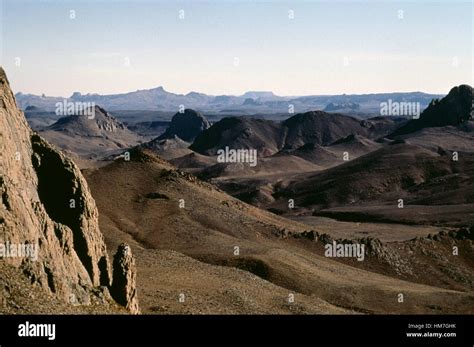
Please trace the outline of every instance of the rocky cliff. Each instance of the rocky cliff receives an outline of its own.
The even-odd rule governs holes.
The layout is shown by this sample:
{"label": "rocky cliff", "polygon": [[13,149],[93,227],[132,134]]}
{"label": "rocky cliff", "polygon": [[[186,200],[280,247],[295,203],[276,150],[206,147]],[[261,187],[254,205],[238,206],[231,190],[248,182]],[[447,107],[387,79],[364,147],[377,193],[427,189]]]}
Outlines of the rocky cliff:
{"label": "rocky cliff", "polygon": [[[0,66],[0,240],[0,262],[14,268],[29,280],[32,286],[39,287],[50,296],[72,305],[89,305],[98,296],[110,298],[107,293],[111,285],[111,269],[104,240],[98,225],[98,212],[86,182],[77,166],[30,129],[22,113],[17,107],[4,70]],[[113,305],[113,300],[105,300],[103,305]],[[130,312],[138,313],[136,304]],[[10,284],[4,283],[5,289]],[[4,310],[0,304],[0,312]]]}

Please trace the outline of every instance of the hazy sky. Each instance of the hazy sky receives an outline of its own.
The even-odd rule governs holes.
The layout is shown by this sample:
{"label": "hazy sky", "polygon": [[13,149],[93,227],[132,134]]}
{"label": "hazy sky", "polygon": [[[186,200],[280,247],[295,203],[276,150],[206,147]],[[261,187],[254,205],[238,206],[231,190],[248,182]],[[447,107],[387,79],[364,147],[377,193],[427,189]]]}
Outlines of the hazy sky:
{"label": "hazy sky", "polygon": [[[471,1],[399,1],[395,2],[367,1],[264,1],[35,1],[1,0],[0,58],[15,92],[68,96],[73,92],[109,94],[163,86],[166,90],[179,93],[197,91],[212,94],[240,94],[249,90],[270,90],[280,95],[296,95],[412,91],[447,93],[452,86],[464,83],[472,84],[473,31],[472,26],[473,11]],[[180,19],[180,10],[184,10],[184,19]],[[294,11],[294,18],[290,19],[290,10]],[[71,18],[71,11],[75,11],[75,18]]]}

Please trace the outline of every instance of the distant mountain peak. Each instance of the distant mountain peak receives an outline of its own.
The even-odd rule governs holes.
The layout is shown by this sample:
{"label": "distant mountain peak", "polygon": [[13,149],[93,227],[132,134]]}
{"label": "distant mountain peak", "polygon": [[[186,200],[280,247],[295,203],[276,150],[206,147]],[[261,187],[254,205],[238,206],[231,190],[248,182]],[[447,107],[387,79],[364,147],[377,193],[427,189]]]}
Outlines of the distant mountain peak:
{"label": "distant mountain peak", "polygon": [[[379,104],[389,99],[400,101],[419,102],[422,108],[426,107],[433,98],[442,97],[442,95],[413,93],[385,93],[347,96],[335,95],[283,96],[276,95],[271,91],[248,91],[241,95],[209,95],[194,90],[186,94],[173,93],[168,91],[162,86],[149,89],[140,89],[132,91],[114,94],[97,94],[74,92],[68,99],[75,101],[87,101],[102,105],[107,109],[112,111],[121,110],[156,110],[174,112],[178,109],[179,105],[212,113],[224,112],[228,114],[251,115],[261,111],[267,114],[287,112],[290,103],[299,112],[305,112],[310,110],[327,108],[327,111],[356,113],[363,114],[373,114],[379,112]],[[16,93],[17,104],[23,109],[30,105],[39,107],[49,112],[54,111],[56,103],[64,101],[65,97],[61,97]]]}

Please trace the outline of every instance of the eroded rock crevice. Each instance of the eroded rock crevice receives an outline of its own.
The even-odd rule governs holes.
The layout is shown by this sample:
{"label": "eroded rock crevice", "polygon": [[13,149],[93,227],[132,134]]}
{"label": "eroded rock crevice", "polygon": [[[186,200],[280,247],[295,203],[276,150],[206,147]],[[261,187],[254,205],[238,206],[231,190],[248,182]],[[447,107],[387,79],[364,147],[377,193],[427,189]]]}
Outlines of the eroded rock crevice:
{"label": "eroded rock crevice", "polygon": [[68,226],[73,232],[74,249],[93,281],[93,269],[92,260],[89,254],[89,248],[83,230],[81,230],[81,217],[84,213],[84,203],[77,180],[76,173],[66,166],[60,154],[45,143],[38,135],[35,134],[31,137],[33,150],[32,162],[38,178],[38,194],[43,205],[51,219],[56,222]]}

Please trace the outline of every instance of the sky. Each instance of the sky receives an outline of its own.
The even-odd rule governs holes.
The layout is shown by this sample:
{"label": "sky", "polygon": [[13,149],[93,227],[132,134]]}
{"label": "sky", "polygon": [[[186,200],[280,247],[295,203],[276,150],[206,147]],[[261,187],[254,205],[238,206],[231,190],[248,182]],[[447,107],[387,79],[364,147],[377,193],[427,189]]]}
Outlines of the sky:
{"label": "sky", "polygon": [[229,94],[240,95],[247,91],[272,91],[278,95],[291,96],[329,94],[357,94],[381,92],[416,91],[445,94],[455,85],[466,83],[473,85],[473,6],[471,1],[276,1],[111,1],[46,1],[0,0],[0,64],[5,68],[14,92],[18,92],[68,97],[75,91],[86,93],[114,94],[162,86],[168,91],[185,94],[192,91],[215,95]]}

